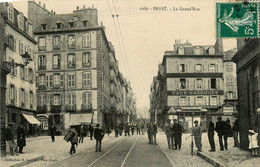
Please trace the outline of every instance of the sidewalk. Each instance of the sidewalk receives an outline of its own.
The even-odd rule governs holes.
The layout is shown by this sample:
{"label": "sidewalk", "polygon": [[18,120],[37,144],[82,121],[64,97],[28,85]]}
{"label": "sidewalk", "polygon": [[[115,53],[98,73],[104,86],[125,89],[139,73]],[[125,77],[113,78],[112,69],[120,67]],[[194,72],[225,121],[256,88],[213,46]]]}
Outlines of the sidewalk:
{"label": "sidewalk", "polygon": [[236,167],[253,166],[251,167],[259,166],[260,162],[260,158],[252,157],[250,152],[248,151],[243,150],[236,147],[233,147],[234,143],[234,141],[232,137],[228,138],[228,150],[220,151],[219,142],[217,134],[215,134],[215,138],[216,152],[211,152],[207,151],[210,150],[210,146],[208,140],[207,133],[203,133],[202,140],[202,152],[199,152],[196,154],[210,163],[215,166],[232,167]]}
{"label": "sidewalk", "polygon": [[[8,156],[1,158],[1,167],[8,167],[14,165],[15,167],[17,166],[21,166],[25,165],[28,167],[42,167],[49,166],[70,156],[69,152],[71,144],[63,139],[64,136],[56,136],[55,138],[55,142],[52,142],[50,136],[40,136],[38,137],[32,138],[28,138],[26,141],[26,146],[23,150],[24,154],[19,154],[19,156]],[[84,150],[89,149],[94,151],[95,141],[94,139],[90,141],[90,137],[85,137],[83,143],[81,143],[77,146],[76,150],[76,154]],[[111,133],[108,137],[106,133],[103,141],[106,142],[117,141],[123,138],[121,137],[115,138],[113,133]]]}

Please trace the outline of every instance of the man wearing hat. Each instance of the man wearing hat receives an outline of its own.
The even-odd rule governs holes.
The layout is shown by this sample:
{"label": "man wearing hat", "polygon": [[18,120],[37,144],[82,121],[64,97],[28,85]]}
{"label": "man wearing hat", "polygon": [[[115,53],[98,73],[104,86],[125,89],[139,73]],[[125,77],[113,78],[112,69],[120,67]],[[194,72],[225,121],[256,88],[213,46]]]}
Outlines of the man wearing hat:
{"label": "man wearing hat", "polygon": [[19,149],[19,153],[23,153],[23,147],[26,146],[25,131],[21,122],[19,126],[17,129],[17,142]]}
{"label": "man wearing hat", "polygon": [[11,129],[12,125],[12,123],[8,123],[8,125],[6,129],[5,130],[5,139],[8,144],[10,150],[10,154],[13,155],[14,155],[14,151],[17,156],[18,154],[17,145],[14,140],[15,139]]}
{"label": "man wearing hat", "polygon": [[192,133],[194,137],[195,143],[196,146],[198,150],[197,151],[201,152],[202,146],[201,138],[202,134],[202,131],[201,126],[198,125],[198,121],[196,120],[194,121],[195,127],[194,126],[193,131]]}
{"label": "man wearing hat", "polygon": [[181,125],[177,122],[177,119],[174,119],[174,125],[172,127],[172,131],[175,143],[175,148],[176,150],[178,146],[179,151],[181,148],[181,144],[182,140],[181,142],[182,133],[182,129]]}
{"label": "man wearing hat", "polygon": [[96,128],[94,131],[94,137],[96,141],[96,152],[102,152],[101,148],[102,144],[102,140],[104,136],[104,131],[101,127],[100,129],[100,124],[98,124],[97,123]]}
{"label": "man wearing hat", "polygon": [[172,131],[171,130],[173,125],[172,124],[170,119],[167,119],[167,122],[164,127],[164,131],[166,135],[168,146],[169,149],[174,149],[173,142],[173,138]]}
{"label": "man wearing hat", "polygon": [[226,122],[222,121],[222,117],[218,117],[217,120],[216,127],[215,129],[218,134],[219,140],[220,150],[222,151],[224,150],[223,141],[224,134],[225,128],[225,123]]}
{"label": "man wearing hat", "polygon": [[215,150],[214,134],[214,123],[212,122],[212,118],[210,117],[207,119],[209,120],[208,131],[208,138],[210,145],[211,149],[208,151],[214,152]]}

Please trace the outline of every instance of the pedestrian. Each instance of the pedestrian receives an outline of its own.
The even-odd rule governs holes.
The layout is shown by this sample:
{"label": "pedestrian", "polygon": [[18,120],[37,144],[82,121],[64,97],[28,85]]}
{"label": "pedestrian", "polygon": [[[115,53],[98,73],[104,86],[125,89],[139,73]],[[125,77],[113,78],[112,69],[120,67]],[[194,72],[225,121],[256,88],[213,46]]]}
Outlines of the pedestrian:
{"label": "pedestrian", "polygon": [[153,144],[153,127],[151,122],[147,124],[147,130],[148,140],[149,140],[148,144]]}
{"label": "pedestrian", "polygon": [[249,150],[251,150],[251,155],[254,156],[258,156],[258,147],[259,149],[258,140],[258,135],[257,131],[258,131],[256,127],[254,128],[249,128],[248,136],[249,142]]}
{"label": "pedestrian", "polygon": [[78,143],[83,143],[84,137],[86,133],[85,127],[84,124],[81,124],[79,131],[79,137],[80,135]]}
{"label": "pedestrian", "polygon": [[123,132],[124,127],[124,126],[125,125],[121,124],[119,126],[119,133],[121,137]]}
{"label": "pedestrian", "polygon": [[134,135],[135,127],[134,123],[131,124],[131,129],[132,135]]}
{"label": "pedestrian", "polygon": [[119,127],[118,122],[115,127],[115,137],[118,137],[119,129]]}
{"label": "pedestrian", "polygon": [[234,141],[234,147],[239,147],[238,135],[239,131],[239,124],[238,117],[235,117],[234,126],[233,124],[232,130]]}
{"label": "pedestrian", "polygon": [[139,134],[140,136],[140,126],[138,122],[136,125],[137,132],[137,136]]}
{"label": "pedestrian", "polygon": [[218,134],[219,140],[220,150],[223,151],[224,149],[223,143],[224,131],[225,127],[225,123],[226,122],[222,121],[222,117],[218,117],[217,120],[216,124],[216,128],[215,129]]}
{"label": "pedestrian", "polygon": [[202,131],[201,126],[198,125],[198,121],[196,120],[194,121],[195,127],[193,129],[192,135],[194,136],[195,144],[198,150],[197,151],[201,152],[202,148],[202,140],[201,142]]}
{"label": "pedestrian", "polygon": [[97,123],[96,128],[94,132],[94,137],[96,141],[96,152],[102,152],[101,148],[102,146],[102,140],[104,136],[104,131],[101,127],[100,129],[100,125],[98,124]]}
{"label": "pedestrian", "polygon": [[73,132],[71,139],[70,140],[71,144],[70,153],[71,155],[76,153],[76,151],[75,144],[77,147],[78,143],[78,134],[75,128],[71,128],[72,134]]}
{"label": "pedestrian", "polygon": [[89,126],[85,124],[84,123],[85,131],[85,137],[88,137],[89,130]]}
{"label": "pedestrian", "polygon": [[152,134],[151,135],[153,136],[151,136],[153,139],[154,144],[153,142],[153,144],[157,145],[156,135],[157,133],[157,126],[155,121],[152,125]]}
{"label": "pedestrian", "polygon": [[213,152],[215,151],[215,146],[214,135],[214,131],[215,127],[214,129],[214,123],[212,122],[212,118],[210,117],[207,119],[209,120],[208,131],[208,138],[210,145],[211,149],[208,151]]}
{"label": "pedestrian", "polygon": [[94,128],[92,124],[90,124],[89,127],[90,136],[90,140],[94,140],[93,139]]}
{"label": "pedestrian", "polygon": [[181,149],[182,137],[182,127],[177,121],[177,119],[174,119],[174,123],[172,127],[172,133],[174,138],[175,144],[175,149],[179,149],[179,150]]}
{"label": "pedestrian", "polygon": [[111,131],[109,125],[105,126],[107,127],[107,131],[108,137],[110,135]]}
{"label": "pedestrian", "polygon": [[49,129],[52,141],[52,142],[56,142],[55,141],[56,127],[52,124],[50,128]]}
{"label": "pedestrian", "polygon": [[130,136],[130,128],[127,122],[126,122],[124,127],[125,137],[126,135]]}
{"label": "pedestrian", "polygon": [[11,157],[12,156],[13,156],[15,152],[15,155],[18,155],[18,150],[16,142],[15,144],[15,139],[11,129],[12,129],[12,123],[8,123],[8,125],[5,130],[5,136],[4,134],[5,140],[7,143],[10,150]]}
{"label": "pedestrian", "polygon": [[18,128],[17,129],[17,142],[19,149],[19,153],[22,154],[23,154],[23,147],[27,146],[26,145],[25,132],[25,131],[23,127],[22,123],[20,123]]}
{"label": "pedestrian", "polygon": [[173,124],[171,123],[171,119],[167,119],[167,122],[164,127],[164,132],[165,132],[168,145],[169,150],[170,149],[174,149],[173,143],[174,145],[173,140],[172,128]]}
{"label": "pedestrian", "polygon": [[230,123],[230,120],[228,119],[226,120],[224,126],[225,124],[224,133],[224,147],[227,151],[228,147],[228,137],[233,137],[232,131]]}
{"label": "pedestrian", "polygon": [[144,124],[141,124],[141,130],[143,136],[144,134]]}

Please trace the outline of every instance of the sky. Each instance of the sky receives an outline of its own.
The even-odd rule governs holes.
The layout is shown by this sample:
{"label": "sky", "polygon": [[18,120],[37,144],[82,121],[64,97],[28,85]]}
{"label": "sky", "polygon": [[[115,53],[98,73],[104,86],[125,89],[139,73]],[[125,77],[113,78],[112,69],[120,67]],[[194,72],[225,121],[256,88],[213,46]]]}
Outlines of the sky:
{"label": "sky", "polygon": [[[158,64],[162,62],[163,56],[165,51],[173,50],[175,39],[179,39],[183,42],[188,41],[194,45],[214,45],[216,40],[215,15],[215,0],[186,0],[184,3],[183,0],[73,0],[41,0],[41,4],[45,4],[49,11],[53,10],[58,14],[72,13],[78,5],[81,9],[84,4],[87,8],[93,6],[98,9],[98,21],[103,23],[108,40],[115,46],[116,53],[116,57],[119,62],[119,68],[125,77],[129,79],[137,100],[137,108],[150,107],[149,95],[152,82],[153,76],[157,75],[158,68]],[[27,17],[27,1],[11,1],[15,8],[22,12]],[[223,39],[224,47],[224,51],[236,47],[236,41],[231,39]],[[166,7],[168,10],[153,10],[154,7]],[[182,10],[194,7],[200,10],[192,11]],[[118,18],[113,19],[112,14],[118,14]],[[150,10],[140,10],[145,8]],[[178,9],[174,11],[173,8]],[[40,2],[37,0],[36,3]]]}

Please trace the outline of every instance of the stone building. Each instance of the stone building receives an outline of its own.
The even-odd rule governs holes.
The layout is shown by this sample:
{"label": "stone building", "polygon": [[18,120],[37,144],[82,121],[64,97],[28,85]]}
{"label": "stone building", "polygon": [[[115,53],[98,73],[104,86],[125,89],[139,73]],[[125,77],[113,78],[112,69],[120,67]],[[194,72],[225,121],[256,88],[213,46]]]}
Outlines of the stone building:
{"label": "stone building", "polygon": [[198,120],[205,129],[206,125],[206,116],[216,116],[219,109],[224,103],[224,93],[223,68],[223,55],[217,53],[215,47],[216,46],[193,46],[188,41],[185,43],[181,43],[180,40],[176,40],[175,42],[173,51],[166,51],[163,58],[162,64],[159,68],[157,77],[154,81],[153,86],[157,87],[155,90],[155,94],[159,94],[157,92],[158,87],[162,92],[158,97],[160,102],[155,110],[156,116],[159,122],[162,126],[165,124],[165,120],[171,115],[175,115],[178,120],[183,123],[184,128],[187,132],[192,128],[194,120]]}
{"label": "stone building", "polygon": [[32,24],[30,20],[26,18],[23,14],[17,10],[9,3],[3,3],[0,5],[4,5],[5,23],[4,27],[5,29],[5,40],[6,44],[5,53],[5,62],[16,64],[24,64],[23,60],[22,55],[28,55],[32,61],[27,65],[22,65],[15,67],[11,67],[9,73],[6,78],[7,79],[6,90],[6,107],[7,105],[5,116],[5,125],[9,122],[15,123],[13,127],[15,130],[21,122],[24,126],[27,135],[32,135],[36,133],[36,124],[40,124],[38,120],[34,116],[36,113],[36,91],[35,70],[35,47],[37,43],[34,39],[32,28]]}
{"label": "stone building", "polygon": [[[257,127],[259,133],[260,125],[260,78],[260,39],[238,39],[237,44],[238,52],[234,55],[232,59],[236,64],[237,77],[238,97],[238,117],[240,125],[240,147],[244,149],[248,149],[249,142],[248,137],[248,132],[249,128]],[[258,138],[258,143],[260,143],[260,138]]]}

